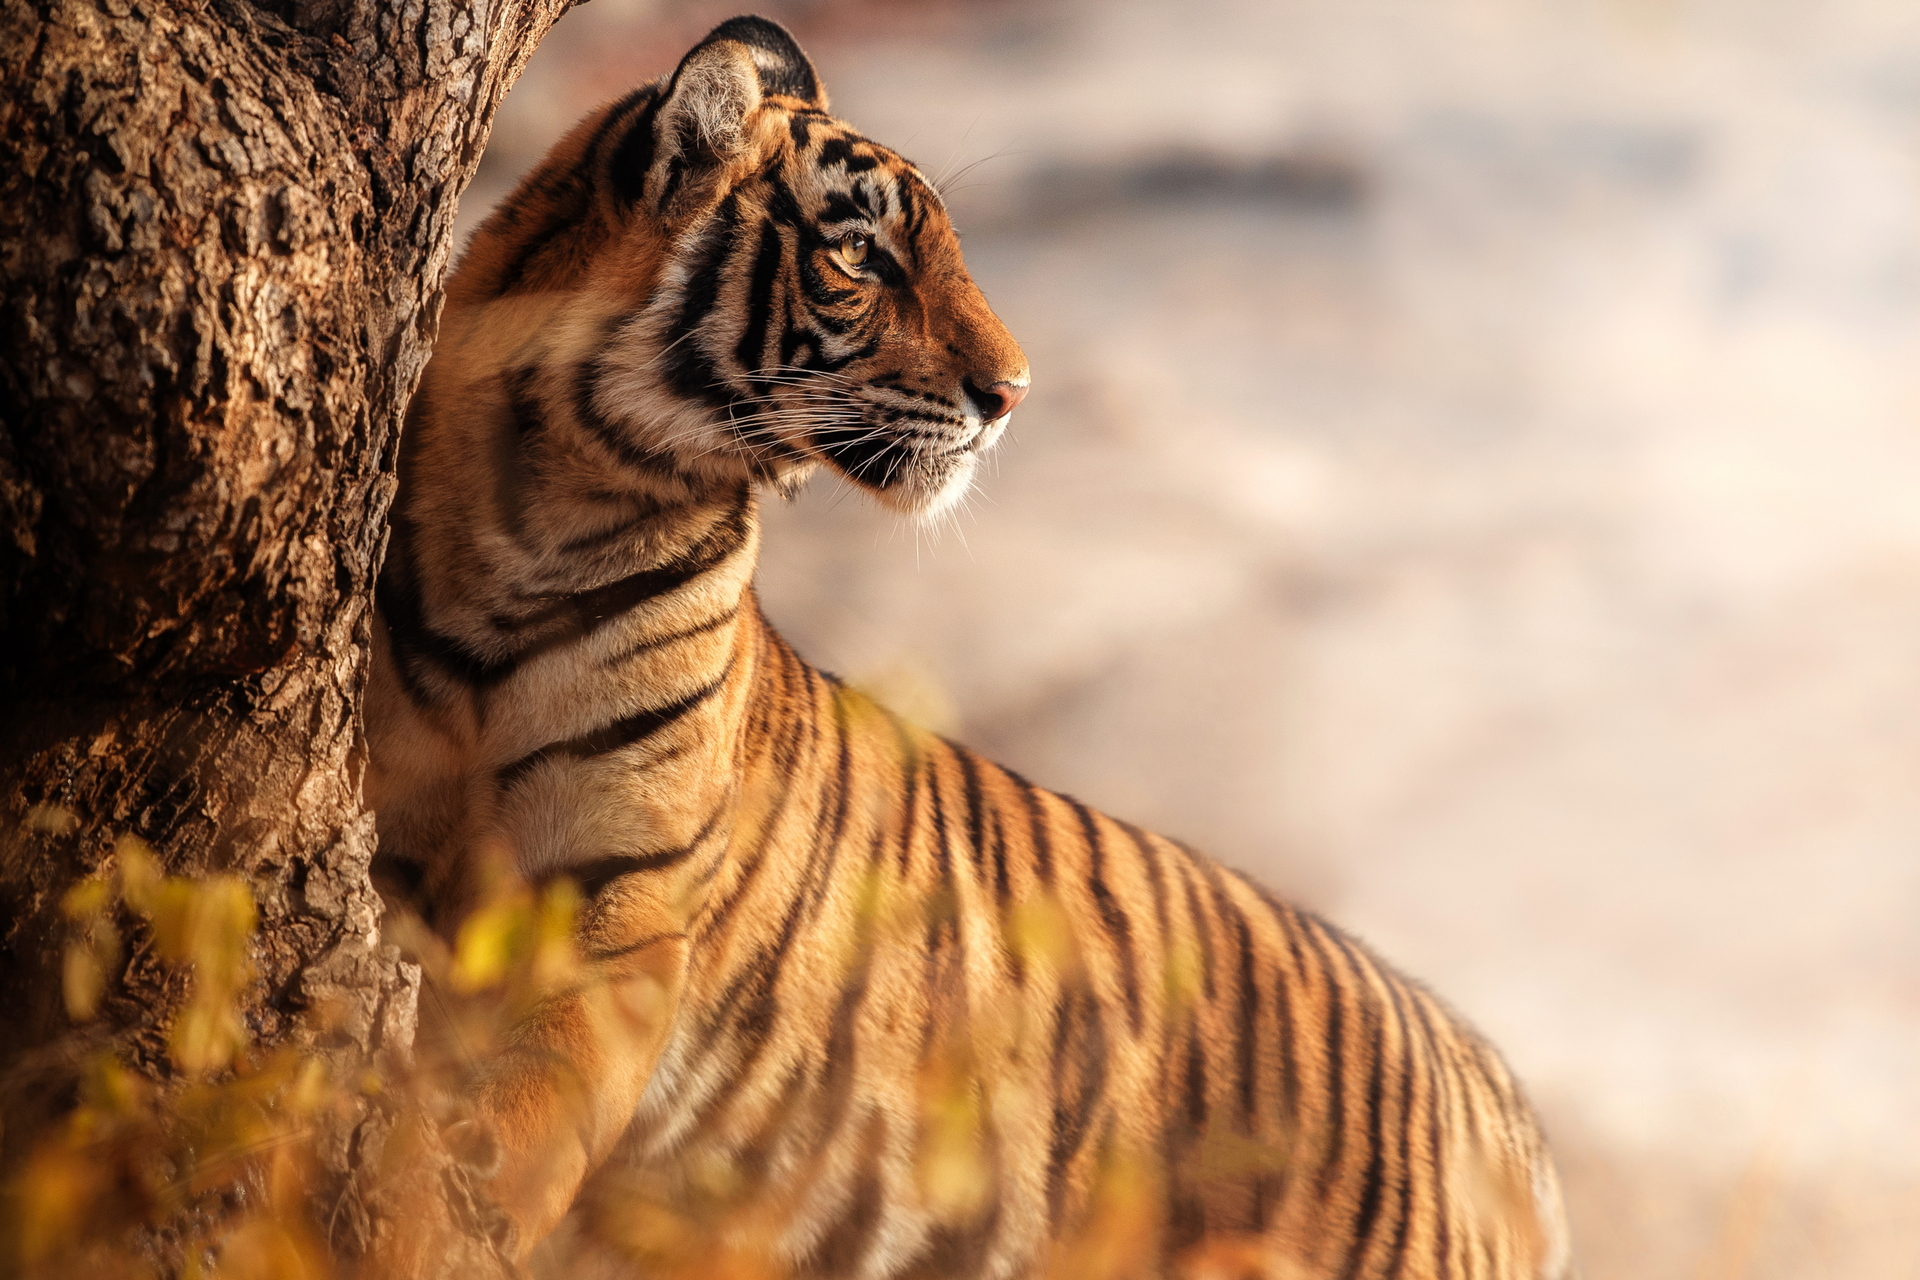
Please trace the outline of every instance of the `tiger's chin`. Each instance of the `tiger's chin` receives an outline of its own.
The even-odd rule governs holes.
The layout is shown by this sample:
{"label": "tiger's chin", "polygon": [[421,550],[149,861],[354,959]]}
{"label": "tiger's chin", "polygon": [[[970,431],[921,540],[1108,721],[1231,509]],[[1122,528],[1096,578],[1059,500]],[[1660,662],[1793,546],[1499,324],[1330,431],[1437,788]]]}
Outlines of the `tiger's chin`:
{"label": "tiger's chin", "polygon": [[999,433],[996,429],[981,433],[987,440],[959,448],[919,451],[906,448],[897,441],[885,442],[854,455],[850,451],[827,449],[769,464],[764,459],[754,468],[753,477],[783,499],[794,500],[814,476],[827,469],[841,482],[859,488],[891,510],[923,520],[938,516],[957,504],[970,487],[981,456]]}
{"label": "tiger's chin", "polygon": [[959,457],[929,460],[937,465],[903,468],[883,483],[876,483],[830,462],[817,459],[791,463],[774,473],[763,473],[757,476],[776,496],[789,501],[796,499],[823,469],[867,493],[886,508],[920,519],[930,519],[952,508],[967,492],[977,467],[978,453]]}
{"label": "tiger's chin", "polygon": [[951,509],[970,488],[978,463],[979,451],[911,458],[904,461],[882,482],[876,483],[846,471],[839,471],[870,494],[885,507],[920,520],[929,520]]}
{"label": "tiger's chin", "polygon": [[783,500],[795,500],[814,477],[824,470],[860,489],[891,510],[920,519],[931,519],[951,509],[967,492],[977,468],[980,452],[971,452],[909,460],[894,467],[884,479],[878,482],[830,459],[810,458],[759,472],[755,477]]}

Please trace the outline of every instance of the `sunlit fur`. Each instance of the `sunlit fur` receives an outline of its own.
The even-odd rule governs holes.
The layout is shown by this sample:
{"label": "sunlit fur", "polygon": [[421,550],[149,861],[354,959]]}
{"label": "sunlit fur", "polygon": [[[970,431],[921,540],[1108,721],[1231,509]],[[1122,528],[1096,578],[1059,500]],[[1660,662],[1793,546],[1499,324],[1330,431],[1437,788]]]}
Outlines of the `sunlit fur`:
{"label": "sunlit fur", "polygon": [[[940,199],[909,164],[831,117],[805,55],[772,23],[736,18],[693,50],[672,77],[602,109],[572,132],[480,231],[451,284],[441,338],[409,419],[368,704],[369,780],[385,862],[444,931],[480,898],[483,866],[501,857],[530,882],[573,876],[587,895],[578,935],[595,980],[543,1001],[469,1083],[474,1115],[503,1155],[486,1189],[516,1224],[519,1250],[556,1275],[646,1274],[645,1223],[708,1222],[713,1250],[759,1249],[763,1267],[821,1276],[1169,1275],[1559,1277],[1569,1265],[1555,1177],[1521,1093],[1492,1050],[1433,998],[1334,928],[1182,845],[1109,818],[907,724],[800,660],[762,618],[750,586],[758,545],[755,484],[788,485],[826,464],[904,510],[928,511],[951,499],[1005,421],[988,387],[1023,388],[1026,362],[968,277]],[[831,258],[849,227],[871,237],[874,274],[853,275]]]}

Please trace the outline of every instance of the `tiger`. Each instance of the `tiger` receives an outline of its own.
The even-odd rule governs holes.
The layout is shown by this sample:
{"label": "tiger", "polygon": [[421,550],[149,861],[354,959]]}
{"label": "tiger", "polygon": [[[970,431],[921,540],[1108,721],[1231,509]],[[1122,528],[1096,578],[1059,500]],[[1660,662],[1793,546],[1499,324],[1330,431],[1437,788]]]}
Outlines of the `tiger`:
{"label": "tiger", "polygon": [[833,115],[813,64],[785,28],[760,17],[722,22],[665,75],[592,113],[567,134],[477,230],[448,282],[440,333],[404,426],[366,702],[367,779],[383,864],[444,933],[480,902],[485,854],[532,886],[570,878],[582,903],[571,935],[592,979],[544,995],[465,1082],[465,1136],[485,1135],[484,1186],[513,1257],[549,1275],[672,1273],[637,1244],[636,1214],[703,1223],[713,1248],[754,1249],[752,1275],[991,1278],[1037,1276],[1568,1277],[1573,1266],[1555,1169],[1523,1091],[1485,1039],[1348,934],[1185,845],[1096,811],[904,720],[800,658],[762,615],[754,591],[761,493],[788,495],[822,470],[914,518],[947,509],[1030,388],[1028,360],[970,277],[941,194],[916,166]]}

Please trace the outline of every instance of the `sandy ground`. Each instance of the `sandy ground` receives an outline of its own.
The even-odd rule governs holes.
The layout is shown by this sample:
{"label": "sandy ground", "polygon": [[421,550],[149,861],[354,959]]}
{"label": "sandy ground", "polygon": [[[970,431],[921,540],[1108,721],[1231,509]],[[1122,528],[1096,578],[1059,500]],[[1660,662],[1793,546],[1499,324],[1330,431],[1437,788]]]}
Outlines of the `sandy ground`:
{"label": "sandy ground", "polygon": [[[1058,0],[1007,6],[765,5],[803,30],[842,113],[940,173],[979,159],[950,196],[976,276],[1031,355],[1036,387],[968,510],[941,529],[914,529],[827,484],[770,517],[762,589],[770,611],[809,655],[1054,787],[1204,846],[1348,924],[1486,1028],[1529,1084],[1558,1143],[1589,1277],[1920,1277],[1920,10],[1907,3],[1611,3]],[[476,212],[584,108],[666,67],[723,9],[600,0],[567,18],[507,105]]]}

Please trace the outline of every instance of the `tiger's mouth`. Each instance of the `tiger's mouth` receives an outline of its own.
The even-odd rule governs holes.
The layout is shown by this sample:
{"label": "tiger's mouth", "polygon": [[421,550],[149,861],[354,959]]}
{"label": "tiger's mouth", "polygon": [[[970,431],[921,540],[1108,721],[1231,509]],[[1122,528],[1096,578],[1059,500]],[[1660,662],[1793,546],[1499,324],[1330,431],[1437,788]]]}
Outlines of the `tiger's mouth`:
{"label": "tiger's mouth", "polygon": [[885,505],[908,515],[931,516],[949,508],[967,491],[981,456],[998,441],[1007,421],[1007,415],[991,421],[934,419],[899,414],[896,410],[885,409],[864,415],[857,423],[816,428],[808,432],[813,453],[838,473],[868,492]]}
{"label": "tiger's mouth", "polygon": [[984,421],[977,412],[928,412],[922,404],[904,404],[855,391],[836,394],[792,396],[775,412],[730,422],[736,446],[752,458],[756,472],[782,486],[800,484],[816,468],[823,465],[903,515],[930,516],[947,509],[967,491],[980,457],[1000,440],[1011,414]]}

